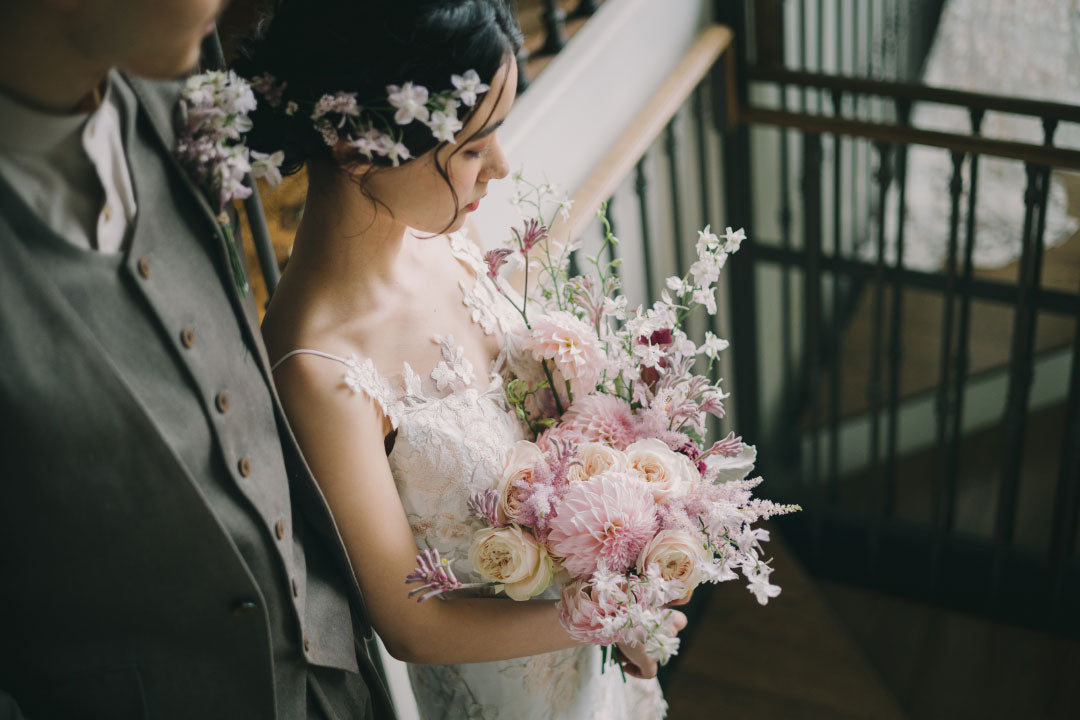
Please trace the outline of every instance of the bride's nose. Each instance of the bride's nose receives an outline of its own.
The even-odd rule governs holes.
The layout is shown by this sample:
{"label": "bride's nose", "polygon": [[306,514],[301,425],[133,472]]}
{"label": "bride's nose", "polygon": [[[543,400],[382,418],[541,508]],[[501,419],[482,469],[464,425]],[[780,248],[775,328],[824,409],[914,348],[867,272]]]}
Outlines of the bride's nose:
{"label": "bride's nose", "polygon": [[500,179],[505,178],[509,173],[509,164],[505,155],[497,138],[493,138],[488,155],[488,161],[485,165],[485,180]]}

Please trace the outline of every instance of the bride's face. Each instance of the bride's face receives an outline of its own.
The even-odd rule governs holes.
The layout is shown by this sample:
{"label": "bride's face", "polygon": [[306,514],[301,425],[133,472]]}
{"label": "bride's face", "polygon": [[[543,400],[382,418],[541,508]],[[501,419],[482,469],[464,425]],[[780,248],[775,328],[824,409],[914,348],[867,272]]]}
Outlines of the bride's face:
{"label": "bride's face", "polygon": [[[507,60],[489,82],[490,88],[469,120],[456,136],[456,143],[439,146],[419,157],[398,167],[387,168],[371,173],[365,180],[366,189],[391,211],[394,218],[411,228],[426,233],[452,232],[462,226],[468,213],[476,210],[482,198],[486,195],[488,181],[505,177],[509,172],[508,162],[498,142],[497,130],[510,110],[516,96],[517,70],[514,60]],[[438,169],[445,168],[453,194]]]}

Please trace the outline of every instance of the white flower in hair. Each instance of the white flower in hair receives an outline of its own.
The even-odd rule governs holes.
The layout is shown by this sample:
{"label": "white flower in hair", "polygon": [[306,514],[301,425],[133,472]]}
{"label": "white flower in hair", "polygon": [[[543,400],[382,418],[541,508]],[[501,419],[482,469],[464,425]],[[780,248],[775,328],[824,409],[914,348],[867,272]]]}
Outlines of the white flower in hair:
{"label": "white flower in hair", "polygon": [[476,103],[478,95],[489,90],[489,86],[483,83],[475,70],[471,69],[466,71],[463,75],[452,75],[451,80],[455,88],[454,95],[460,99],[465,105],[471,107]]}
{"label": "white flower in hair", "polygon": [[388,138],[390,141],[386,150],[383,154],[390,159],[395,167],[399,165],[400,161],[409,159],[411,154],[407,147],[401,142],[394,142]]}
{"label": "white flower in hair", "polygon": [[403,86],[387,85],[388,99],[390,104],[397,109],[393,119],[397,124],[404,125],[408,124],[414,120],[427,121],[429,117],[429,111],[426,105],[429,95],[428,91],[424,86],[415,85],[411,82],[406,82]]}
{"label": "white flower in hair", "polygon": [[456,115],[447,113],[442,111],[435,111],[431,116],[427,124],[436,139],[450,143],[455,143],[454,135],[462,129],[463,125]]}
{"label": "white flower in hair", "polygon": [[279,151],[269,154],[251,150],[250,152],[251,164],[251,173],[253,177],[265,179],[272,187],[282,182],[282,177],[279,169],[284,159],[284,155],[283,151]]}
{"label": "white flower in hair", "polygon": [[[392,145],[392,140],[374,128],[370,128],[361,135],[350,142],[349,145],[371,160],[373,153],[385,154],[385,150],[380,151],[380,148],[388,147],[383,143],[388,142]],[[385,142],[382,138],[386,138]]]}

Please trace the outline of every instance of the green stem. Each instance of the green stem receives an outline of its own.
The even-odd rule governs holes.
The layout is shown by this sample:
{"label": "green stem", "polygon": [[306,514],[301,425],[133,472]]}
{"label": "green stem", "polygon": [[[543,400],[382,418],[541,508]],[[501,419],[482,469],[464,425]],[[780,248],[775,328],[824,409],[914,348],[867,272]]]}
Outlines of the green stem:
{"label": "green stem", "polygon": [[227,251],[232,273],[237,289],[241,296],[246,298],[250,292],[250,286],[242,264],[240,261],[230,223],[227,221],[221,223],[221,227],[225,236]]}

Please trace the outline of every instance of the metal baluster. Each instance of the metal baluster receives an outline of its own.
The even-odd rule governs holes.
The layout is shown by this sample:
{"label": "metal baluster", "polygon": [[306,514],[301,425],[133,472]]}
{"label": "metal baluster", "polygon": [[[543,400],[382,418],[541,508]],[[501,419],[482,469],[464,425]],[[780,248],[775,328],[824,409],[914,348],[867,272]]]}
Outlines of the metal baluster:
{"label": "metal baluster", "polygon": [[[879,195],[877,226],[877,258],[874,277],[871,365],[867,394],[870,425],[870,468],[872,477],[879,478],[880,454],[880,415],[882,400],[882,361],[883,347],[885,263],[885,213],[887,193],[892,179],[889,144],[879,141],[876,145],[879,157],[879,166],[877,176]],[[878,549],[881,520],[879,512],[884,505],[885,488],[882,479],[878,479],[878,502],[872,512],[875,517],[875,527],[869,538],[868,556],[870,560],[870,568],[873,573]]]}
{"label": "metal baluster", "polygon": [[697,87],[693,96],[693,109],[698,147],[700,194],[702,212],[701,223],[702,227],[710,224],[710,201],[711,197],[708,159],[707,121],[708,105],[705,101],[705,83],[703,82]]}
{"label": "metal baluster", "polygon": [[635,165],[635,189],[638,199],[641,227],[643,265],[646,287],[646,295],[647,303],[651,306],[654,301],[655,295],[654,275],[650,253],[651,247],[651,231],[647,198],[648,182],[645,170],[646,153]]}
{"label": "metal baluster", "polygon": [[1013,541],[1025,436],[1028,402],[1033,373],[1034,340],[1040,279],[1046,204],[1049,191],[1049,168],[1027,164],[1028,186],[1025,195],[1025,215],[1023,244],[1017,290],[1017,301],[1010,358],[1010,374],[1003,430],[1003,454],[994,533],[994,559],[990,599],[995,606],[1001,602],[1002,583],[1008,554]]}
{"label": "metal baluster", "polygon": [[[613,194],[605,203],[604,211],[606,220],[612,236],[618,238],[613,213],[613,205],[615,197]],[[617,261],[618,256],[615,245],[610,243],[607,246],[607,259],[609,263]],[[621,270],[620,266],[614,266],[612,271],[616,277],[621,279]]]}
{"label": "metal baluster", "polygon": [[[887,428],[885,471],[885,489],[882,511],[887,518],[894,514],[897,467],[897,450],[899,431],[899,400],[902,357],[903,283],[901,278],[904,254],[907,164],[908,156],[908,145],[900,145],[897,149],[897,160],[896,177],[898,196],[895,277],[892,289],[890,353],[888,388],[889,421]],[[905,101],[898,101],[897,105],[900,125],[907,126],[911,105]]]}
{"label": "metal baluster", "polygon": [[[527,76],[527,65],[529,58],[529,54],[523,43],[517,50],[515,59],[518,71],[517,80],[517,92],[520,96],[529,86],[529,80]],[[520,15],[517,0],[511,0],[511,9],[514,17],[519,19]]]}
{"label": "metal baluster", "polygon": [[[963,432],[963,407],[969,360],[969,329],[972,298],[970,289],[974,271],[973,256],[976,238],[976,225],[979,155],[973,153],[969,160],[969,174],[965,248],[957,338],[957,349],[954,359],[952,413],[952,427],[949,446],[949,457],[945,479],[941,525],[946,533],[953,531],[955,521],[956,482],[960,466],[960,448]],[[980,135],[984,111],[980,109],[971,109],[972,134]]]}
{"label": "metal baluster", "polygon": [[[738,400],[735,410],[740,434],[751,442],[757,441],[759,448],[763,448],[761,435],[758,372],[759,359],[757,339],[756,280],[756,265],[753,214],[753,170],[749,128],[744,124],[733,126],[726,124],[727,115],[721,111],[722,105],[714,105],[713,119],[721,133],[721,156],[723,160],[723,176],[731,181],[723,183],[724,203],[728,220],[733,227],[743,227],[748,232],[740,251],[730,262],[739,265],[728,274],[729,297],[732,306],[741,310],[731,314],[731,332],[735,393]],[[746,28],[746,4],[738,3],[716,3],[715,11],[716,21],[741,30]],[[735,92],[737,101],[741,105],[748,102],[748,82],[738,80],[748,76],[746,43],[737,43],[736,48]],[[712,98],[712,103],[721,103],[726,94],[726,75],[719,75]]]}
{"label": "metal baluster", "polygon": [[597,0],[580,0],[577,6],[570,17],[576,18],[589,17],[595,13],[599,8],[599,4]]}
{"label": "metal baluster", "polygon": [[557,0],[545,0],[542,18],[546,36],[544,44],[540,50],[540,54],[556,54],[564,48],[566,43],[565,28],[565,13],[559,6]]}
{"label": "metal baluster", "polygon": [[950,400],[953,330],[955,313],[960,201],[962,190],[962,170],[963,153],[953,150],[951,157],[953,169],[949,189],[951,204],[949,232],[942,317],[942,330],[940,351],[939,378],[935,407],[936,417],[935,453],[932,480],[933,497],[932,512],[933,541],[930,572],[931,586],[936,590],[943,566],[943,557],[948,530],[944,522],[946,497],[949,493],[949,484],[955,489],[955,478],[950,479],[947,475],[946,432],[952,411]]}
{"label": "metal baluster", "polygon": [[[779,157],[780,203],[778,214],[781,247],[786,251],[791,251],[791,236],[792,214],[790,203],[789,132],[784,128],[779,128],[780,138]],[[781,356],[782,388],[792,388],[791,333],[790,308],[790,280],[788,267],[785,265],[779,268],[781,285],[780,290],[781,332]],[[780,107],[782,111],[787,111],[787,85],[780,84]],[[805,88],[799,93],[801,108],[805,111]],[[786,53],[785,46],[781,43],[781,58],[783,63]],[[797,0],[800,4],[800,14],[805,14],[801,11],[803,0]]]}
{"label": "metal baluster", "polygon": [[[806,361],[807,399],[810,410],[810,455],[809,482],[813,496],[819,496],[819,429],[820,411],[819,354],[821,274],[822,212],[821,177],[822,167],[822,140],[819,134],[803,133],[803,174],[802,179],[804,234],[804,245],[806,252],[806,261],[804,281],[804,350]],[[813,551],[815,555],[820,555],[823,514],[818,509],[813,514]]]}
{"label": "metal baluster", "polygon": [[[840,372],[842,358],[843,328],[841,321],[841,288],[845,278],[838,264],[834,266],[831,309],[832,339],[829,391],[829,468],[827,498],[832,503],[837,499],[840,470],[839,448],[840,387],[841,383]],[[843,256],[842,245],[842,206],[840,189],[842,185],[842,136],[834,134],[833,175],[833,259],[838,260]],[[839,116],[843,96],[838,90],[832,94],[834,111]]]}
{"label": "metal baluster", "polygon": [[1067,564],[1074,551],[1080,508],[1080,317],[1078,317],[1074,335],[1070,384],[1067,405],[1067,414],[1062,437],[1061,464],[1055,494],[1050,553],[1051,595],[1051,610],[1057,615],[1067,611],[1063,598]]}
{"label": "metal baluster", "polygon": [[[824,74],[824,0],[818,0],[817,4],[816,39],[816,65],[815,72]],[[822,114],[824,113],[824,89],[819,88],[817,92],[817,111]]]}
{"label": "metal baluster", "polygon": [[680,275],[686,271],[683,248],[684,242],[682,223],[681,192],[678,168],[678,140],[674,126],[678,116],[677,113],[668,123],[665,129],[665,148],[668,161],[670,186],[672,197],[672,216],[673,242],[675,254],[676,275]]}

